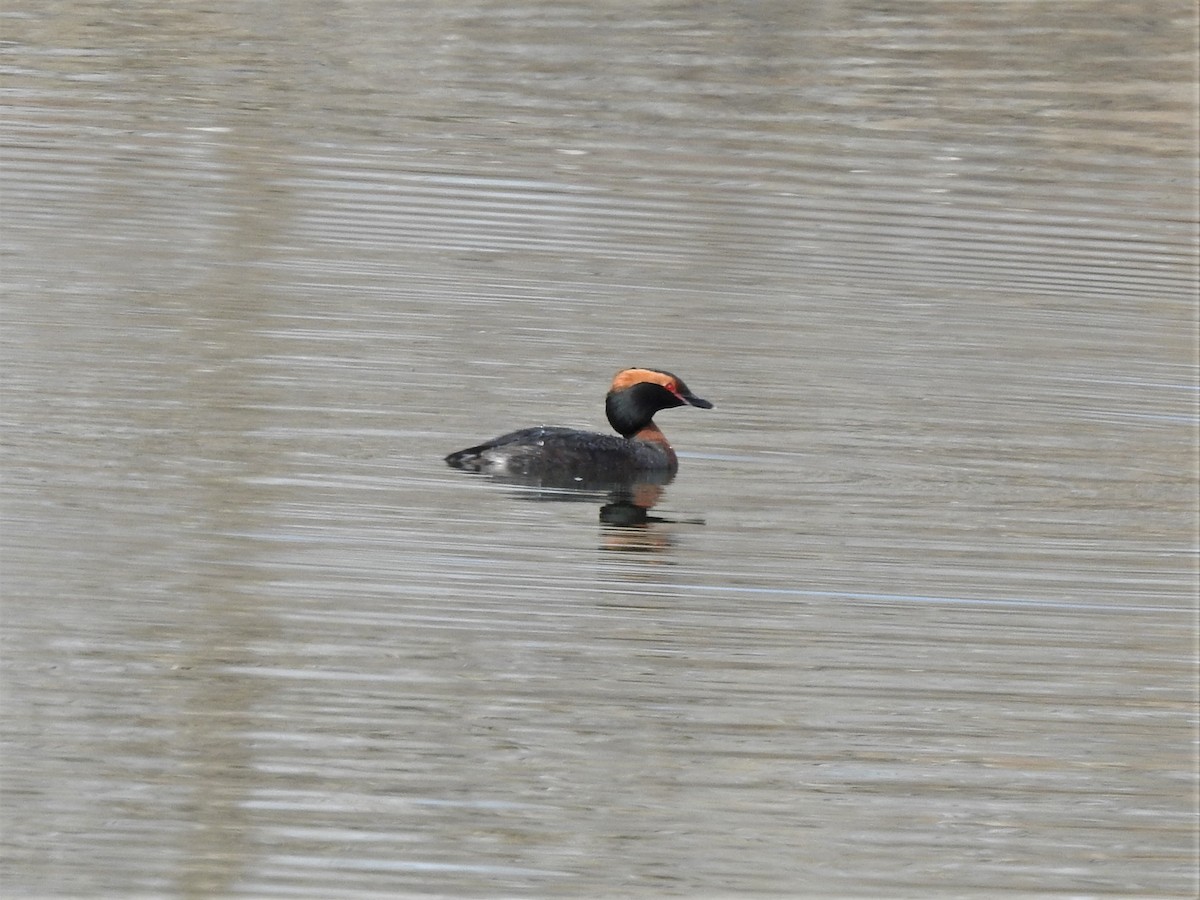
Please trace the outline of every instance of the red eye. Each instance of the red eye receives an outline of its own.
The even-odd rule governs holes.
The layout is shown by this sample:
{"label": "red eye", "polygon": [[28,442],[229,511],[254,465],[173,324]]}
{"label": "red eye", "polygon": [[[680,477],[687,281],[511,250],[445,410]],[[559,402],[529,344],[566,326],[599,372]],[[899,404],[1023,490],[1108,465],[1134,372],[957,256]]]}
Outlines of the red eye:
{"label": "red eye", "polygon": [[673,393],[677,393],[676,383],[672,382],[668,382],[665,387],[668,391]]}

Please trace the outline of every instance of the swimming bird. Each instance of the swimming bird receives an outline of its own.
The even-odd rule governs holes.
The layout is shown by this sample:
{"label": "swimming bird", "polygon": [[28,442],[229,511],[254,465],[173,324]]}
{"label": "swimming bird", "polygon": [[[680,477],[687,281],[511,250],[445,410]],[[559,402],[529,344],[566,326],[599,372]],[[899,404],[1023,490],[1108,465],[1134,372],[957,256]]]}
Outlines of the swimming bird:
{"label": "swimming bird", "polygon": [[678,465],[676,454],[652,418],[660,410],[687,405],[710,410],[714,405],[692,393],[682,379],[669,372],[645,368],[629,368],[616,373],[605,399],[606,417],[617,434],[611,435],[558,426],[537,426],[513,431],[486,442],[449,454],[444,460],[452,467],[493,475],[582,480],[600,478],[630,478],[649,473],[674,474]]}

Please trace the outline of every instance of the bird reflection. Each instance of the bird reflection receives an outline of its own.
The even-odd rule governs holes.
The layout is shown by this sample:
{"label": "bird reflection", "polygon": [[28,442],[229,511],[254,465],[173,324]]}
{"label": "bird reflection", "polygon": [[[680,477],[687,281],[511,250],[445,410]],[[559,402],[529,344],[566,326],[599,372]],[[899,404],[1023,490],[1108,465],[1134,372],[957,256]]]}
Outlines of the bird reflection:
{"label": "bird reflection", "polygon": [[670,535],[654,526],[665,524],[704,524],[702,519],[675,519],[655,514],[651,511],[664,499],[666,486],[674,479],[674,473],[663,471],[638,473],[624,478],[575,476],[563,473],[475,475],[508,488],[516,497],[533,502],[570,502],[599,504],[599,521],[604,533],[603,549],[641,552],[664,549],[670,545]]}

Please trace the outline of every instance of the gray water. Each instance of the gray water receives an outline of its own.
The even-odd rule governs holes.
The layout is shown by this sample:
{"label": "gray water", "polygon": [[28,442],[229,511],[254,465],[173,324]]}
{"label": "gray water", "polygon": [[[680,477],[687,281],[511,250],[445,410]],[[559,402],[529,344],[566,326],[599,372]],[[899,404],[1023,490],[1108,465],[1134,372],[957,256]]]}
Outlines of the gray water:
{"label": "gray water", "polygon": [[[3,892],[6,897],[970,897],[1189,897],[1197,891],[1197,461],[1195,8],[1188,2],[594,2],[234,3],[10,0],[3,8],[3,395]],[[662,413],[682,466],[641,527],[602,525],[596,496],[540,495],[447,469],[445,453],[539,421],[603,429],[602,397],[613,371],[632,364],[674,370],[716,408]]]}

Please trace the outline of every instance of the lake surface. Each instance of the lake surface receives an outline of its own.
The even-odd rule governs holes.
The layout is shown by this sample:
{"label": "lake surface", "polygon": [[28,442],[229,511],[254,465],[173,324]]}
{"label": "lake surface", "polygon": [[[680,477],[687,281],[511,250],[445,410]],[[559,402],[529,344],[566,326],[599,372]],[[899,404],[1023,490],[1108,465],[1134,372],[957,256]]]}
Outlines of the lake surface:
{"label": "lake surface", "polygon": [[[3,891],[6,897],[1192,897],[1197,883],[1197,436],[1196,11],[1188,2],[780,2],[132,3],[10,0],[3,8],[2,284]],[[682,465],[641,525],[601,521],[602,496],[524,490],[446,468],[443,455],[515,427],[545,422],[601,429],[607,381],[625,365],[671,369],[716,407],[661,413]]]}

